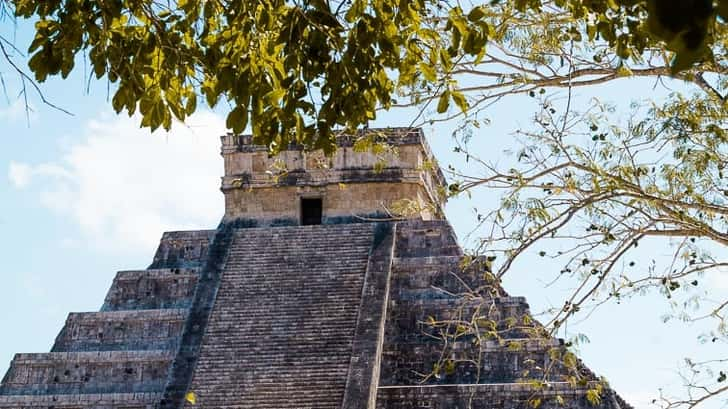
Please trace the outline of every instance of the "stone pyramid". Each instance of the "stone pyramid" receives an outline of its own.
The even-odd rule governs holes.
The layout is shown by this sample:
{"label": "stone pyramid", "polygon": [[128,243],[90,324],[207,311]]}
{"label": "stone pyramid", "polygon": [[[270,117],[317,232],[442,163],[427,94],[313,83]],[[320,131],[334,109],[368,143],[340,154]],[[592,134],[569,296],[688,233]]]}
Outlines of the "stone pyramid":
{"label": "stone pyramid", "polygon": [[[225,215],[217,230],[165,232],[152,263],[146,270],[118,272],[99,312],[71,313],[49,353],[17,353],[0,386],[0,408],[55,409],[85,408],[108,409],[175,408],[261,408],[423,409],[630,408],[610,387],[576,360],[561,340],[545,337],[540,324],[531,318],[525,298],[509,296],[488,271],[488,260],[465,256],[442,210],[445,181],[419,129],[380,129],[359,137],[385,139],[398,153],[379,156],[358,149],[355,136],[340,136],[338,150],[332,158],[292,146],[273,158],[249,136],[223,135]],[[408,208],[407,217],[392,218],[392,210]]]}

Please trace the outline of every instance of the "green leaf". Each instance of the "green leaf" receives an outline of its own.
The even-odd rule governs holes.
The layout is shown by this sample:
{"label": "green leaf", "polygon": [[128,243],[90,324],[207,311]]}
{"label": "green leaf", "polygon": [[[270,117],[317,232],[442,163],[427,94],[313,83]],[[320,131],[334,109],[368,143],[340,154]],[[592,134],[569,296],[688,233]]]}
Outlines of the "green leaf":
{"label": "green leaf", "polygon": [[193,92],[191,92],[188,97],[185,107],[185,111],[188,116],[195,112],[197,104],[197,95]]}
{"label": "green leaf", "polygon": [[452,93],[452,98],[455,103],[460,109],[462,112],[466,112],[468,110],[469,106],[469,105],[466,98],[463,93],[453,90]]}
{"label": "green leaf", "polygon": [[112,99],[112,107],[117,114],[120,113],[126,103],[126,94],[123,88],[118,88]]}
{"label": "green leaf", "polygon": [[450,55],[446,50],[442,49],[441,49],[439,54],[440,60],[442,64],[445,71],[449,71],[451,70],[453,65],[452,63],[452,59]]}
{"label": "green leaf", "polygon": [[589,389],[586,393],[586,398],[589,403],[593,406],[598,406],[601,402],[601,394],[599,390],[597,389]]}
{"label": "green leaf", "polygon": [[432,82],[436,82],[437,80],[437,75],[436,71],[434,67],[424,62],[421,62],[418,66],[423,75],[427,81]]}
{"label": "green leaf", "polygon": [[238,105],[228,115],[226,119],[226,124],[227,128],[231,129],[235,133],[243,133],[247,125],[248,116],[247,107]]}
{"label": "green leaf", "polygon": [[626,77],[631,76],[633,75],[633,71],[628,67],[623,64],[618,67],[616,71],[616,75],[619,77]]}
{"label": "green leaf", "polygon": [[445,374],[449,375],[453,375],[455,373],[456,369],[456,365],[455,361],[451,360],[446,360],[444,368]]}
{"label": "green leaf", "polygon": [[592,41],[595,39],[597,30],[596,31],[596,26],[592,24],[588,24],[586,27],[587,31],[587,35],[589,40]]}
{"label": "green leaf", "polygon": [[447,90],[440,96],[437,107],[437,112],[440,113],[444,113],[448,110],[449,106],[450,96],[450,92],[451,91]]}
{"label": "green leaf", "polygon": [[345,18],[347,22],[351,23],[357,20],[364,12],[366,8],[366,0],[355,0],[347,12]]}
{"label": "green leaf", "polygon": [[278,89],[274,89],[269,92],[263,97],[266,103],[270,105],[277,105],[286,93],[285,89],[280,88]]}
{"label": "green leaf", "polygon": [[474,22],[482,19],[485,15],[485,13],[482,6],[478,6],[478,7],[473,8],[470,12],[467,17],[469,21]]}

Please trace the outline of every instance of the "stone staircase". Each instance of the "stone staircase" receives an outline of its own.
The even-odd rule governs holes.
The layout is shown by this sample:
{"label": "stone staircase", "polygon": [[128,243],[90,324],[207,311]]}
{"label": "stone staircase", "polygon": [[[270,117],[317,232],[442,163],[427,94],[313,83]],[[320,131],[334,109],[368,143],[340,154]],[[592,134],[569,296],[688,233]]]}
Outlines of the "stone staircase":
{"label": "stone staircase", "polygon": [[137,409],[156,408],[162,397],[171,363],[179,347],[182,331],[212,236],[209,231],[165,233],[153,264],[156,268],[146,270],[118,272],[99,312],[71,313],[49,353],[16,354],[0,387],[0,408],[27,409],[85,408],[104,409]]}
{"label": "stone staircase", "polygon": [[236,231],[226,261],[215,303],[205,334],[190,389],[198,395],[198,406],[214,408],[339,408],[344,394],[361,296],[373,234],[371,224],[345,224],[310,226],[242,229]]}

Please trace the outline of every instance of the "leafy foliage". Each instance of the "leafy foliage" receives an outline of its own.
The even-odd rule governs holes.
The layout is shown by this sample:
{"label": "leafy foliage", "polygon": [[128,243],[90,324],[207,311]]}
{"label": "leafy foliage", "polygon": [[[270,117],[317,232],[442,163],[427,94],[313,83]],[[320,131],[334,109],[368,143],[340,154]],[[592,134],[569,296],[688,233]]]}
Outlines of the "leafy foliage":
{"label": "leafy foliage", "polygon": [[183,120],[197,109],[200,97],[211,107],[223,102],[230,105],[226,126],[239,133],[250,125],[258,143],[268,145],[274,152],[292,141],[329,152],[334,149],[334,128],[352,130],[375,118],[377,111],[396,107],[400,96],[422,106],[437,98],[437,112],[444,115],[453,104],[463,113],[473,107],[466,95],[468,90],[459,88],[456,73],[466,64],[474,68],[487,63],[486,42],[507,43],[521,21],[540,19],[527,30],[557,25],[554,35],[547,35],[550,44],[538,41],[547,48],[534,48],[538,60],[559,43],[583,40],[604,42],[622,60],[642,58],[643,53],[663,41],[673,53],[672,73],[687,69],[697,61],[711,62],[717,31],[723,30],[726,1],[696,0],[677,2],[625,0],[517,0],[476,4],[468,9],[433,0],[377,0],[331,1],[238,0],[216,1],[188,0],[169,1],[131,0],[94,1],[66,0],[5,0],[19,17],[38,19],[35,38],[30,46],[30,69],[41,83],[52,75],[68,76],[75,67],[79,53],[86,55],[96,77],[117,84],[111,104],[117,112],[141,112],[143,127],[169,129],[174,118]]}

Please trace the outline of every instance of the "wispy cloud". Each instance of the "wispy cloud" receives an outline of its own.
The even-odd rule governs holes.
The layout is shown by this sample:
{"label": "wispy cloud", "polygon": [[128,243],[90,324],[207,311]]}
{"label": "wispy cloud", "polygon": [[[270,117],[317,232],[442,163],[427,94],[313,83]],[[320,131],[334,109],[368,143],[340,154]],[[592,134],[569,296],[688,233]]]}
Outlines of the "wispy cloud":
{"label": "wispy cloud", "polygon": [[46,163],[33,166],[23,163],[11,161],[9,165],[8,177],[15,187],[19,188],[23,188],[27,186],[33,178],[40,177],[44,177],[60,179],[66,179],[66,181],[70,181],[73,179],[73,175],[60,165],[50,163]]}
{"label": "wispy cloud", "polygon": [[0,105],[0,121],[7,122],[11,122],[23,120],[24,121],[29,118],[32,120],[37,118],[37,112],[33,105],[28,101],[26,106],[26,101],[20,98],[17,98],[6,105]]}
{"label": "wispy cloud", "polygon": [[38,198],[44,206],[75,221],[90,244],[110,248],[121,246],[133,249],[154,246],[164,230],[210,228],[215,226],[222,214],[222,196],[219,190],[219,178],[222,173],[222,164],[219,152],[219,137],[224,131],[224,120],[213,113],[198,113],[187,120],[188,126],[178,125],[169,133],[157,132],[150,134],[148,130],[138,128],[139,119],[108,115],[102,120],[91,121],[87,124],[80,142],[69,147],[62,159],[56,162],[34,164],[11,162],[8,171],[9,180],[16,188],[37,189]]}

